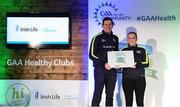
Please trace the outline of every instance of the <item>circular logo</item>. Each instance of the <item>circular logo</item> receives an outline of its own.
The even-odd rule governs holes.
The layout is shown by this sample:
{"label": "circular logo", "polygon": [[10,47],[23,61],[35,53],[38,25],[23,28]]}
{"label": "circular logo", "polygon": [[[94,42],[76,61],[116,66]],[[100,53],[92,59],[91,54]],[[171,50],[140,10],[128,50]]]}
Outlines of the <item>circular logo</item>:
{"label": "circular logo", "polygon": [[113,18],[114,16],[114,18],[118,17],[118,12],[117,14],[118,8],[116,8],[116,6],[111,3],[109,3],[105,2],[107,3],[102,3],[100,6],[99,4],[97,8],[95,8],[94,16],[95,14],[94,18],[97,20],[95,20],[98,24],[99,25],[103,24],[101,23],[103,18],[105,17],[109,17]]}
{"label": "circular logo", "polygon": [[6,100],[9,106],[24,106],[28,105],[30,101],[30,97],[31,97],[29,88],[25,85],[20,83],[16,83],[12,85],[7,89],[6,94]]}

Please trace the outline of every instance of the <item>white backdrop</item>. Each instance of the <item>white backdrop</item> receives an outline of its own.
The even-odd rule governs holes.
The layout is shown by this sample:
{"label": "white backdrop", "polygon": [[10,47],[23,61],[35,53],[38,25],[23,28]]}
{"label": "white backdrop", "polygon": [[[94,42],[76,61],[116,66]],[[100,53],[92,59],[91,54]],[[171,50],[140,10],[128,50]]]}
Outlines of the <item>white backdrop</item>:
{"label": "white backdrop", "polygon": [[[180,13],[178,12],[180,9],[180,5],[179,7],[180,1],[178,0],[159,0],[143,1],[135,0],[131,1],[123,0],[89,0],[89,33],[89,47],[93,36],[102,30],[101,24],[102,18],[106,16],[114,18],[115,25],[113,29],[114,34],[116,34],[119,38],[120,44],[120,48],[122,48],[122,43],[126,43],[126,33],[130,31],[136,31],[138,35],[138,44],[146,48],[148,52],[150,60],[150,67],[146,71],[146,81],[147,83],[145,97],[145,106],[168,106],[166,107],[173,106],[177,107],[180,106],[179,100],[180,92],[180,85],[178,84],[180,72],[179,73],[180,52],[179,47],[180,49],[179,41],[180,43]],[[115,105],[125,105],[124,97],[123,92],[121,88],[121,74],[118,74],[118,81],[116,85],[116,89],[114,95],[115,102],[114,100]],[[91,103],[94,87],[94,82],[92,61],[89,59],[89,106]],[[105,95],[103,94],[101,105],[104,105]],[[117,92],[120,91],[120,93]]]}

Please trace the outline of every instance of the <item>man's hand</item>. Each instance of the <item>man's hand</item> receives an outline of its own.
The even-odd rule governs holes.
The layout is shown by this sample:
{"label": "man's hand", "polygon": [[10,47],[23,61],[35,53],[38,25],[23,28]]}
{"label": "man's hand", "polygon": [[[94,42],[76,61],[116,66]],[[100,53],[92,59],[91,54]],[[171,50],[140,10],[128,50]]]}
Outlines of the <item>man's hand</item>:
{"label": "man's hand", "polygon": [[105,68],[108,70],[112,69],[111,68],[111,66],[107,63],[105,63]]}

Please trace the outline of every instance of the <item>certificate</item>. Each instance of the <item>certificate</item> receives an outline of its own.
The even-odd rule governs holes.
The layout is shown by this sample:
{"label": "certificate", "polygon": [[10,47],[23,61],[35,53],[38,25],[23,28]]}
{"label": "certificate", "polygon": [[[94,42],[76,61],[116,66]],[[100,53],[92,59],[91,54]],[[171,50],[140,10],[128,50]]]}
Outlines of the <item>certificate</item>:
{"label": "certificate", "polygon": [[115,66],[118,66],[122,68],[130,67],[134,67],[134,62],[135,64],[134,60],[134,56],[133,51],[109,51],[108,54],[108,64],[113,68],[115,68]]}

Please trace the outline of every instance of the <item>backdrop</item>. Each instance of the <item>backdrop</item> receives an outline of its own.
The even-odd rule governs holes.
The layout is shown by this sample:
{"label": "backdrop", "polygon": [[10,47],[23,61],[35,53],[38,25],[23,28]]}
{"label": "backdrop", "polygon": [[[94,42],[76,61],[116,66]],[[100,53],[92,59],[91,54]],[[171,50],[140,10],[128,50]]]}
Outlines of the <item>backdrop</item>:
{"label": "backdrop", "polygon": [[[159,0],[143,1],[135,0],[131,1],[123,0],[110,0],[112,1],[104,0],[89,0],[89,19],[88,17],[89,25],[89,46],[92,38],[95,34],[99,33],[102,29],[101,23],[103,18],[107,16],[112,18],[114,20],[115,24],[113,31],[119,38],[120,43],[119,44],[119,48],[121,49],[127,45],[126,38],[126,34],[131,31],[137,32],[138,38],[138,45],[144,47],[148,52],[150,60],[150,67],[146,69],[146,81],[147,83],[145,95],[145,106],[176,106],[180,105],[179,103],[180,87],[178,83],[179,79],[179,64],[180,58],[179,54],[180,52],[178,43],[180,42],[180,13],[178,12],[180,9],[179,5],[180,1],[176,0]],[[125,105],[124,96],[121,86],[121,73],[118,73],[118,79],[114,96],[115,102],[114,100],[115,105]],[[94,87],[94,82],[92,62],[89,59],[89,104],[91,103]],[[105,95],[103,94],[101,105],[104,105]],[[134,97],[134,105],[135,103],[135,99]]]}

